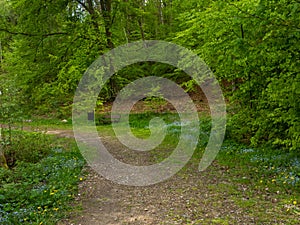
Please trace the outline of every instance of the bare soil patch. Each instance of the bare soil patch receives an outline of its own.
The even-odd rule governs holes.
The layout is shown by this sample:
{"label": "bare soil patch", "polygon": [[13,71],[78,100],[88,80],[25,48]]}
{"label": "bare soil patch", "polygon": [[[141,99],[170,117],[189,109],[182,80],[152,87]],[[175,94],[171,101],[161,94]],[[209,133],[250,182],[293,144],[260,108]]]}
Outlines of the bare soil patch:
{"label": "bare soil patch", "polygon": [[[144,100],[140,100],[133,106],[132,111],[134,113],[143,113],[147,111],[153,111],[158,113],[163,112],[176,112],[176,111],[174,107],[170,102],[166,102],[165,104],[159,104],[157,105],[153,104],[149,104],[145,101]],[[208,113],[209,111],[209,107],[207,99],[205,95],[202,91],[200,87],[195,87],[195,91],[190,92],[188,93],[194,104],[198,112],[204,112]],[[110,113],[112,108],[113,103],[111,102],[106,102],[105,104],[96,111],[99,113]],[[173,98],[169,100],[175,102],[180,105],[180,104],[184,104],[186,103],[182,100],[184,96],[173,96]]]}

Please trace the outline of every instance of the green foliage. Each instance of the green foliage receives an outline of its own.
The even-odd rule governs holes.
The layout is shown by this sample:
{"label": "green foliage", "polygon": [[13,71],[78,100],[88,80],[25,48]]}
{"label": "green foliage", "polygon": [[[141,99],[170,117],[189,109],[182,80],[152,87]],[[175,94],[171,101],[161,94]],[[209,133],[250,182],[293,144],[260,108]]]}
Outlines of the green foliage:
{"label": "green foliage", "polygon": [[8,162],[8,167],[12,167],[19,162],[37,163],[42,158],[48,155],[51,151],[53,138],[44,134],[36,132],[28,132],[9,130],[5,130],[2,133],[1,145],[5,155]]}
{"label": "green foliage", "polygon": [[[69,145],[67,151],[56,142],[56,147],[52,147],[48,154],[40,157],[38,162],[34,163],[26,159],[23,162],[20,158],[16,167],[12,170],[0,169],[0,224],[5,224],[9,225],[18,224],[56,224],[59,219],[65,216],[66,211],[70,209],[69,202],[74,199],[77,189],[78,182],[82,179],[80,176],[82,168],[85,163],[77,149]],[[38,145],[39,139],[31,139],[32,145]],[[24,145],[29,143],[25,141]],[[19,141],[24,141],[24,139]]]}
{"label": "green foliage", "polygon": [[20,87],[21,93],[20,94],[26,97],[29,108],[40,111],[42,113],[47,113],[58,110],[58,114],[62,116],[70,111],[68,107],[71,103],[73,93],[81,76],[85,70],[95,58],[95,55],[101,54],[101,49],[104,45],[94,43],[102,43],[102,36],[97,37],[98,32],[88,25],[91,19],[87,16],[84,24],[78,20],[82,15],[77,13],[77,9],[72,4],[68,4],[64,1],[49,2],[45,3],[24,1],[11,1],[11,10],[16,16],[17,24],[9,24],[10,26],[4,28],[0,27],[6,33],[13,34],[12,39],[9,43],[9,47],[4,53],[4,68],[8,72],[7,76],[15,78],[16,85]]}
{"label": "green foliage", "polygon": [[[3,54],[0,81],[8,79],[15,84],[15,93],[21,97],[23,111],[33,111],[42,114],[52,113],[59,118],[69,117],[74,92],[83,73],[94,60],[100,55],[116,46],[141,39],[155,39],[173,41],[194,50],[210,67],[222,84],[225,94],[229,101],[229,111],[231,115],[229,127],[231,136],[255,145],[265,144],[292,150],[299,150],[300,123],[299,118],[299,91],[300,87],[299,74],[299,44],[300,4],[298,0],[286,1],[247,0],[235,1],[208,0],[202,1],[191,0],[159,1],[155,0],[141,1],[130,0],[126,1],[116,1],[102,0],[97,5],[95,1],[77,1],[69,0],[43,1],[39,0],[32,2],[25,0],[2,1],[1,5],[0,30],[0,37]],[[194,83],[183,72],[164,64],[147,62],[128,66],[113,76],[100,93],[99,102],[113,100],[119,90],[133,80],[150,75],[161,76],[172,80],[189,90],[193,90]],[[188,67],[194,62],[180,62]]]}
{"label": "green foliage", "polygon": [[15,122],[18,122],[22,121],[23,116],[27,115],[26,114],[25,110],[23,107],[24,99],[18,95],[18,90],[16,86],[14,84],[14,80],[6,79],[2,79],[2,81],[0,76],[1,83],[0,84],[0,124],[2,123],[11,124]]}
{"label": "green foliage", "polygon": [[240,140],[244,139],[256,146],[260,144],[267,144],[292,150],[299,150],[299,129],[300,125],[299,116],[299,91],[300,87],[299,76],[299,53],[297,49],[299,45],[299,35],[300,13],[299,1],[262,1],[254,0],[252,1],[210,1],[203,10],[192,10],[181,14],[180,18],[182,25],[185,29],[177,33],[175,41],[185,46],[193,48],[210,66],[218,78],[224,85],[224,89],[230,101],[232,113],[230,127],[231,137],[235,137]]}
{"label": "green foliage", "polygon": [[[70,107],[73,99],[73,95],[79,80],[86,69],[98,56],[114,46],[141,39],[164,39],[173,34],[168,32],[177,27],[173,21],[178,3],[151,1],[144,2],[130,1],[121,2],[117,1],[103,1],[107,6],[103,12],[98,5],[88,4],[89,0],[78,5],[78,1],[61,1],[42,3],[40,1],[30,2],[24,0],[20,1],[1,2],[4,6],[6,16],[0,19],[4,26],[0,26],[1,36],[9,36],[10,40],[6,42],[7,48],[4,53],[5,59],[2,66],[9,73],[4,76],[13,77],[19,89],[20,95],[25,97],[28,109],[44,114],[53,113],[61,118],[70,116]],[[101,100],[109,100],[115,97],[116,92],[129,82],[139,77],[147,76],[146,71],[153,67],[152,72],[158,76],[172,76],[177,80],[183,74],[176,73],[165,65],[150,65],[144,66],[145,71],[139,71],[139,65],[132,66],[129,70],[116,74],[104,88],[101,94]],[[13,16],[13,20],[7,19]]]}

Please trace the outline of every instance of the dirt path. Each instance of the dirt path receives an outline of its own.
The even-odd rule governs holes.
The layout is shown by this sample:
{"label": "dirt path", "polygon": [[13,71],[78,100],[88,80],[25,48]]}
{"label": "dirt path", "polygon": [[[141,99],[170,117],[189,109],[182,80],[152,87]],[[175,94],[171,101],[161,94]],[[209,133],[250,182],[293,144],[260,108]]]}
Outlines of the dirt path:
{"label": "dirt path", "polygon": [[[277,203],[276,194],[267,193],[262,193],[258,190],[253,190],[246,186],[231,181],[237,177],[234,177],[227,168],[222,167],[215,162],[207,171],[201,173],[197,172],[197,163],[191,163],[183,170],[165,182],[146,187],[132,187],[120,185],[111,182],[102,177],[88,167],[86,168],[88,176],[80,183],[79,192],[74,207],[75,211],[70,214],[69,218],[59,222],[58,225],[101,225],[134,224],[138,225],[143,224],[257,224],[292,224],[285,222],[294,216],[282,213],[282,207]],[[133,155],[112,138],[106,137],[102,140],[113,155],[119,156],[121,160],[134,161],[141,157],[147,157],[147,155],[132,157]],[[49,130],[48,133],[66,137],[72,137],[72,131]],[[82,210],[75,210],[78,206],[82,207]]]}
{"label": "dirt path", "polygon": [[[207,171],[199,173],[197,170],[198,162],[191,162],[187,167],[167,181],[150,186],[144,187],[132,187],[119,185],[107,180],[86,166],[87,175],[79,185],[79,193],[75,200],[74,207],[74,211],[70,213],[67,219],[60,221],[57,225],[116,225],[131,224],[135,225],[166,224],[284,224],[300,224],[296,214],[286,213],[286,209],[276,193],[269,192],[260,188],[253,188],[252,182],[251,178],[245,178],[250,185],[241,184],[233,180],[241,178],[227,168],[220,166],[217,161],[209,167]],[[120,160],[130,164],[140,164],[144,165],[150,162],[147,153],[139,154],[134,154],[117,141],[116,138],[106,136],[101,138],[110,153]],[[62,137],[73,138],[73,134],[72,130],[67,130],[47,129],[46,133]],[[78,210],[79,206],[82,210]]]}
{"label": "dirt path", "polygon": [[[260,188],[254,189],[252,185],[246,185],[233,181],[241,177],[236,177],[238,173],[234,173],[227,168],[221,166],[216,162],[204,172],[200,173],[197,170],[198,162],[191,162],[187,167],[167,181],[150,186],[144,187],[132,187],[115,184],[107,180],[95,172],[90,168],[86,166],[87,175],[79,186],[79,192],[74,204],[74,211],[69,215],[67,219],[60,221],[58,225],[117,225],[130,224],[135,225],[178,224],[275,224],[299,224],[294,214],[288,214],[276,194]],[[124,162],[132,164],[149,164],[149,159],[147,153],[137,155],[122,146],[118,141],[110,137],[103,137],[102,140],[109,150],[112,155]],[[47,129],[46,133],[63,137],[73,138],[73,134],[72,130]],[[196,96],[195,98],[198,102],[198,111],[205,111],[205,101]],[[137,105],[136,111],[144,111],[144,106]],[[244,177],[249,184],[253,182],[250,178]],[[107,105],[107,112],[112,106]],[[83,210],[78,210],[79,206]],[[291,223],[292,220],[297,222]]]}

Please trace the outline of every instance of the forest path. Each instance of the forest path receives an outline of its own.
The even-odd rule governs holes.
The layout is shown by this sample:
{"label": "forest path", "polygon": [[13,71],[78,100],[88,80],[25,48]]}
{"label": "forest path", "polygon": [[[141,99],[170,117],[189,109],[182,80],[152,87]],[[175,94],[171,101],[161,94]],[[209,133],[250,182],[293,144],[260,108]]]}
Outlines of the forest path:
{"label": "forest path", "polygon": [[[182,170],[171,178],[165,181],[154,185],[143,187],[135,187],[120,185],[107,180],[87,166],[85,169],[88,173],[79,186],[79,192],[74,205],[74,210],[67,219],[60,221],[57,225],[108,225],[131,224],[141,225],[158,224],[285,224],[294,216],[282,213],[282,207],[278,202],[276,198],[276,194],[265,192],[259,189],[255,190],[251,187],[245,184],[238,183],[234,180],[240,179],[237,175],[225,167],[215,162],[205,171],[200,173],[197,169],[197,162],[192,161]],[[101,138],[103,142],[110,152],[122,160],[133,161],[137,159],[118,142],[114,138],[105,136]],[[72,131],[62,130],[49,130],[47,134],[53,134],[63,137],[72,137]],[[251,178],[246,178],[251,184]],[[75,209],[79,206],[82,210]],[[144,159],[148,155],[143,155]]]}
{"label": "forest path", "polygon": [[[87,166],[85,169],[87,174],[79,185],[79,193],[75,200],[73,210],[66,219],[60,221],[56,225],[116,225],[131,224],[135,225],[148,224],[260,224],[299,224],[298,222],[290,223],[296,220],[295,214],[286,213],[286,209],[278,194],[267,189],[263,189],[255,184],[255,180],[250,177],[244,177],[238,173],[237,169],[230,169],[220,164],[216,161],[204,172],[198,172],[198,161],[192,160],[184,169],[166,181],[154,185],[143,187],[133,187],[116,184],[106,179]],[[132,164],[138,162],[142,164],[149,164],[147,153],[137,155],[127,149],[112,136],[100,136],[103,143],[112,155],[122,161]],[[25,130],[45,132],[47,134],[68,138],[74,138],[73,130],[69,129],[50,128],[33,130],[32,127],[24,127]],[[236,180],[245,180],[242,183]],[[79,206],[83,210],[78,210]]]}

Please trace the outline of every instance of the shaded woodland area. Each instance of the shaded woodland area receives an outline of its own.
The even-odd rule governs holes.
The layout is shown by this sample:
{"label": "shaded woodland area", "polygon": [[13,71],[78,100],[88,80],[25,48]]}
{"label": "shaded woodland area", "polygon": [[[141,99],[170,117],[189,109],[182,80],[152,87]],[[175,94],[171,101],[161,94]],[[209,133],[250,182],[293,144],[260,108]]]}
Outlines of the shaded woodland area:
{"label": "shaded woodland area", "polygon": [[[299,149],[300,138],[299,123],[299,92],[300,88],[299,79],[299,45],[300,4],[298,0],[287,1],[283,0],[275,1],[256,0],[250,1],[178,0],[126,0],[122,1],[106,0],[59,0],[53,1],[1,0],[0,30],[1,52],[1,117],[5,119],[9,115],[34,113],[43,114],[51,114],[62,117],[70,116],[70,110],[75,89],[86,68],[100,55],[119,45],[139,40],[163,40],[175,43],[193,50],[207,63],[223,86],[223,90],[229,103],[228,110],[230,116],[229,133],[239,139],[245,140],[255,145],[267,144],[292,150]],[[114,75],[101,94],[101,102],[110,101],[123,86],[137,78],[150,75],[166,77],[184,86],[188,90],[193,90],[193,82],[183,73],[167,65],[142,63],[138,65],[132,65]]]}
{"label": "shaded woodland area", "polygon": [[[142,40],[160,40],[177,44],[194,52],[210,67],[221,86],[227,105],[227,127],[225,140],[213,168],[203,175],[188,169],[181,171],[179,176],[160,185],[143,190],[113,186],[92,173],[87,178],[86,185],[99,184],[91,198],[106,198],[112,189],[123,195],[114,195],[111,199],[122,212],[123,219],[128,221],[128,215],[121,210],[130,206],[142,216],[147,214],[154,224],[163,221],[176,221],[180,224],[222,224],[239,224],[245,220],[247,224],[298,224],[299,213],[300,155],[300,0],[51,0],[0,0],[0,199],[0,224],[49,224],[55,224],[71,210],[70,202],[78,201],[78,185],[86,179],[82,171],[86,163],[72,138],[72,107],[74,95],[79,82],[88,67],[100,56],[121,45]],[[206,146],[210,129],[210,115],[200,113],[208,111],[204,95],[191,77],[175,67],[161,63],[141,62],[126,67],[114,74],[101,91],[97,102],[98,110],[106,113],[121,89],[131,82],[143,77],[154,76],[166,78],[182,86],[197,104],[201,121],[200,141],[191,164],[196,164]],[[178,118],[171,105],[162,100],[154,101],[150,98],[134,107],[135,113],[131,118],[132,130],[141,137],[148,137],[150,117],[160,115],[168,124],[169,133],[161,148],[167,152],[153,150],[150,161],[155,162],[163,158],[178,139],[180,128]],[[97,127],[107,139],[116,155],[121,155],[122,150],[114,141],[114,135],[104,116]],[[145,193],[146,210],[141,208],[134,193]],[[157,217],[153,219],[150,214],[151,198],[156,200]],[[112,208],[107,209],[107,223],[115,220],[111,215]],[[158,197],[167,197],[167,201],[161,206]],[[48,135],[62,133],[60,139]],[[206,204],[211,211],[206,212],[201,204]],[[186,182],[186,193],[180,186]],[[193,62],[178,62],[187,66]],[[228,206],[224,212],[222,203]],[[102,187],[108,190],[101,194]],[[50,127],[50,131],[39,132]],[[85,218],[91,218],[90,214],[85,214]],[[128,152],[127,159],[133,159]],[[167,207],[173,204],[171,212]],[[266,208],[271,213],[265,214]],[[207,199],[202,197],[208,193]]]}

